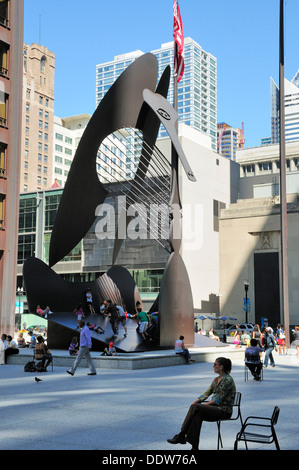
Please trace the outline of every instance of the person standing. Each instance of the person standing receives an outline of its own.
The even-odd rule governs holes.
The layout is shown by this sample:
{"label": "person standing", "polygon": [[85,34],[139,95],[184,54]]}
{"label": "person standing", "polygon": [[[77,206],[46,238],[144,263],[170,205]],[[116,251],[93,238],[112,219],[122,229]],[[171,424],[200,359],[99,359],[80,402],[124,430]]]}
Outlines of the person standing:
{"label": "person standing", "polygon": [[117,307],[119,313],[118,324],[118,328],[120,322],[125,331],[124,335],[126,338],[127,334],[126,318],[126,314],[123,307],[120,305],[115,306]]}
{"label": "person standing", "polygon": [[110,314],[110,321],[113,333],[112,338],[116,338],[118,335],[119,328],[118,330],[118,328],[120,316],[119,311],[117,307],[111,300],[107,300],[107,306],[108,304],[107,312],[109,316]]}
{"label": "person standing", "polygon": [[273,334],[270,334],[267,328],[264,330],[263,345],[265,352],[264,367],[268,366],[269,359],[270,361],[270,365],[275,368],[275,362],[272,353],[274,349],[277,350],[276,347],[275,340]]}
{"label": "person standing", "polygon": [[131,316],[134,318],[136,317],[138,322],[139,322],[139,332],[144,340],[146,340],[146,336],[145,335],[148,325],[148,317],[146,312],[142,311],[142,309],[141,308],[137,308],[138,313]]}
{"label": "person standing", "polygon": [[77,356],[70,370],[65,371],[69,374],[73,376],[79,364],[84,357],[86,358],[90,372],[88,375],[96,375],[96,370],[90,354],[90,349],[92,345],[91,336],[89,328],[86,326],[84,321],[79,322],[81,330],[80,335],[80,342],[79,351]]}
{"label": "person standing", "polygon": [[293,340],[291,344],[291,346],[296,347],[296,356],[299,356],[299,328],[298,326],[294,326],[296,327],[292,330],[293,336]]}
{"label": "person standing", "polygon": [[285,333],[285,331],[283,330],[283,326],[279,324],[277,328],[276,335],[276,340],[279,347],[279,352],[280,356],[282,354],[281,351],[283,351],[284,356],[286,353]]}

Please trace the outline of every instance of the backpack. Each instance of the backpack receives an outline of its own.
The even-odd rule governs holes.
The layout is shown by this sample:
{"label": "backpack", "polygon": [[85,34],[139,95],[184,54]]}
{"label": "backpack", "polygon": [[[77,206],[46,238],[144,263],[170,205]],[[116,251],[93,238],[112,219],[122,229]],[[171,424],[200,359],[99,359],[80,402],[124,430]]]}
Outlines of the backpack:
{"label": "backpack", "polygon": [[33,361],[29,361],[31,362],[26,363],[24,367],[24,372],[35,372],[36,370],[35,362]]}

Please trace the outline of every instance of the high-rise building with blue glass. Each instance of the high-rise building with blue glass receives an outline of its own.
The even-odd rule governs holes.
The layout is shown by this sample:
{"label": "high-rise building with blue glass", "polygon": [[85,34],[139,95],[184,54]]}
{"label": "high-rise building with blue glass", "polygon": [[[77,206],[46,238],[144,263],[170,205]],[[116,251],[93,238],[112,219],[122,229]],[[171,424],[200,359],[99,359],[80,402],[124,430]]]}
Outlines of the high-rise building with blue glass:
{"label": "high-rise building with blue glass", "polygon": [[[290,83],[285,77],[284,82],[285,95],[284,99],[285,111],[285,138],[286,142],[295,140],[299,140],[299,70]],[[271,143],[279,143],[279,88],[271,77]]]}
{"label": "high-rise building with blue glass", "polygon": [[[212,55],[202,49],[200,45],[190,38],[185,38],[184,47],[185,70],[182,78],[178,85],[178,106],[179,120],[184,123],[210,136],[212,149],[217,150],[217,59]],[[143,54],[142,50],[129,53],[117,56],[112,61],[100,64],[96,66],[96,104],[97,106],[110,87],[123,71],[138,57]],[[167,65],[170,65],[173,72],[174,52],[174,46],[172,41],[161,45],[161,48],[151,51],[158,58],[159,72],[159,78]],[[170,87],[168,95],[169,102],[173,104],[173,79],[171,79]],[[164,136],[166,131],[161,128],[160,136]]]}

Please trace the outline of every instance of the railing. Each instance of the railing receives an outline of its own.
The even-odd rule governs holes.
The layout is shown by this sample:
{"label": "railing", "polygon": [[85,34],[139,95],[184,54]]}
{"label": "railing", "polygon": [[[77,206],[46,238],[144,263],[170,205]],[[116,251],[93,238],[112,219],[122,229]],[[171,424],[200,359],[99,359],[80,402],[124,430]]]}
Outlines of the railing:
{"label": "railing", "polygon": [[8,28],[10,27],[9,20],[7,18],[0,16],[0,25],[4,26],[4,27]]}
{"label": "railing", "polygon": [[8,76],[8,69],[4,68],[6,67],[0,66],[0,75],[7,78]]}
{"label": "railing", "polygon": [[7,119],[3,117],[0,117],[0,126],[5,127],[7,127]]}

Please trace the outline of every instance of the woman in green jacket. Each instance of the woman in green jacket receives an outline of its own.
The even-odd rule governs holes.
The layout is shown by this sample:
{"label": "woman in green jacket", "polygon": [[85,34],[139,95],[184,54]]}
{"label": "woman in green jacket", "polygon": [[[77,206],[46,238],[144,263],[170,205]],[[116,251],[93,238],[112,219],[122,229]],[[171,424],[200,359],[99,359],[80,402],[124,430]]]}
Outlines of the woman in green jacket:
{"label": "woman in green jacket", "polygon": [[222,357],[218,357],[213,364],[214,371],[219,376],[213,380],[209,388],[192,403],[181,427],[181,431],[172,438],[167,440],[170,444],[184,444],[188,441],[192,446],[192,450],[198,450],[199,440],[202,423],[204,421],[214,422],[220,420],[231,418],[236,389],[233,378],[229,375],[232,365],[230,359]]}

